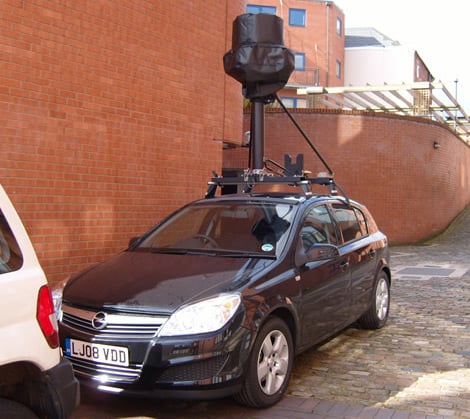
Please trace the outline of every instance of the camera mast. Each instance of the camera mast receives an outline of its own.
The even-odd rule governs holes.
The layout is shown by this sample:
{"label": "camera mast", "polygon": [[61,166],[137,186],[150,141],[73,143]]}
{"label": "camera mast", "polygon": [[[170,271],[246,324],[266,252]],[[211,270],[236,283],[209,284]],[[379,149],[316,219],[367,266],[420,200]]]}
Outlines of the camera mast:
{"label": "camera mast", "polygon": [[[279,98],[277,92],[284,87],[295,67],[295,57],[293,52],[284,45],[283,34],[283,20],[277,16],[268,14],[244,14],[237,17],[233,23],[232,49],[223,56],[225,72],[242,84],[242,93],[251,102],[250,142],[249,163],[242,176],[226,177],[214,175],[210,182],[206,194],[206,198],[213,198],[218,187],[233,185],[243,186],[243,193],[250,193],[256,184],[285,184],[300,187],[305,194],[311,194],[311,184],[328,186],[331,194],[336,194],[338,189],[346,196],[340,186],[334,182],[333,172],[318,150]],[[289,155],[284,155],[284,166],[264,157],[264,148],[265,136],[264,132],[265,122],[264,114],[266,105],[277,101],[328,171],[315,178],[309,178],[303,167],[303,155],[299,154],[294,163]],[[270,163],[284,174],[276,176],[270,168]]]}

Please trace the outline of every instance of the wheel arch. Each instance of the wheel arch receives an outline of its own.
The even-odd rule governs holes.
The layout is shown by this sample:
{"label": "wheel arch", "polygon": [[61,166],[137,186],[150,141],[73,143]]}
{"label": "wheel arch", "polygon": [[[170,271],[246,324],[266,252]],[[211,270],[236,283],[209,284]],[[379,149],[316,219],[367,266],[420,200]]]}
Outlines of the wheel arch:
{"label": "wheel arch", "polygon": [[17,401],[31,408],[32,407],[31,402],[34,385],[33,383],[39,382],[41,379],[41,371],[37,366],[29,362],[20,361],[7,364],[0,366],[0,397],[3,397]]}
{"label": "wheel arch", "polygon": [[50,382],[43,371],[34,363],[23,361],[19,361],[0,366],[0,397],[15,401],[27,407],[41,417],[49,417],[53,418],[60,417],[55,399],[56,394],[51,392]]}
{"label": "wheel arch", "polygon": [[278,307],[273,310],[267,315],[265,317],[260,327],[271,317],[277,317],[284,321],[291,333],[294,348],[298,347],[297,346],[297,324],[293,314],[288,308],[284,307]]}
{"label": "wheel arch", "polygon": [[385,273],[387,276],[389,281],[389,285],[391,285],[392,281],[391,269],[390,268],[388,265],[382,265],[378,271],[378,273],[379,275],[381,271],[385,272]]}

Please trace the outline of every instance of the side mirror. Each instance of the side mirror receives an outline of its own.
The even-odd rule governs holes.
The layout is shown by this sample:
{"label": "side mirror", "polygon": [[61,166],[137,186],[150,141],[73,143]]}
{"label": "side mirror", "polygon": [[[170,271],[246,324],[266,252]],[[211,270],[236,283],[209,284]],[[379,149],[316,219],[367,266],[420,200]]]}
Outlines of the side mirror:
{"label": "side mirror", "polygon": [[315,244],[310,247],[306,253],[308,261],[316,261],[332,259],[338,257],[339,257],[339,252],[338,248],[334,245],[328,244]]}
{"label": "side mirror", "polygon": [[130,247],[140,239],[140,238],[138,235],[137,237],[133,237],[129,239],[128,246],[129,247]]}
{"label": "side mirror", "polygon": [[295,259],[297,266],[303,266],[309,262],[319,261],[331,259],[339,257],[339,252],[338,248],[334,245],[330,244],[313,244],[306,252],[303,247],[304,246],[299,245],[296,252]]}

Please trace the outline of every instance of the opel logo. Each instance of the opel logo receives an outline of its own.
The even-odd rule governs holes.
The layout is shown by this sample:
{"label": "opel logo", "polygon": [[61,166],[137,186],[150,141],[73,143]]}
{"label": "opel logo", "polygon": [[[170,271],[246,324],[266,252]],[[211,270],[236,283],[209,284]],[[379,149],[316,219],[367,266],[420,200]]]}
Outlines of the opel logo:
{"label": "opel logo", "polygon": [[107,314],[103,312],[99,312],[94,315],[94,316],[91,321],[93,328],[97,330],[100,330],[104,329],[107,325]]}

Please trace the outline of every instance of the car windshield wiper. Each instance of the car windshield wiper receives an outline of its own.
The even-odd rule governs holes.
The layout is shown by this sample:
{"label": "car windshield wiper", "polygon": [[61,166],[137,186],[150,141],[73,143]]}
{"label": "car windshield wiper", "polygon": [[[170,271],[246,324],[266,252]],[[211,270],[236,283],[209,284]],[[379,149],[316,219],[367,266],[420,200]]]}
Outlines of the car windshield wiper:
{"label": "car windshield wiper", "polygon": [[245,251],[239,250],[241,251],[225,250],[220,250],[217,254],[224,257],[241,258],[257,258],[272,259],[276,259],[276,255],[274,254],[269,254],[258,252],[249,251]]}
{"label": "car windshield wiper", "polygon": [[146,250],[152,253],[176,254],[189,255],[199,255],[210,256],[214,257],[217,256],[235,258],[255,258],[272,259],[276,259],[276,256],[273,254],[267,254],[259,252],[247,251],[237,251],[221,249],[204,249],[172,248],[165,248],[159,247],[157,248],[138,248],[135,250]]}
{"label": "car windshield wiper", "polygon": [[209,249],[198,249],[176,248],[164,248],[158,247],[160,248],[148,248],[151,253],[178,254],[191,255],[217,256],[217,252],[213,250]]}

